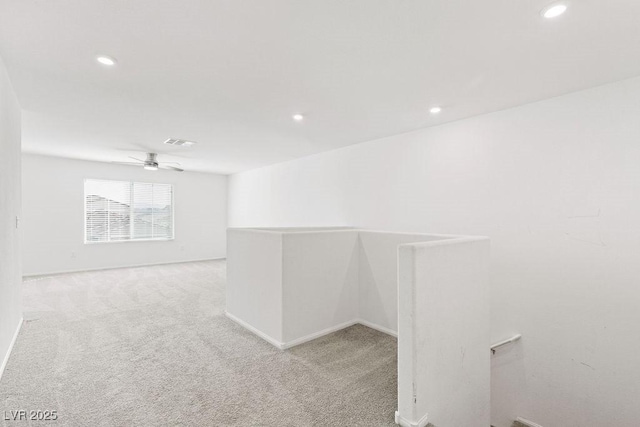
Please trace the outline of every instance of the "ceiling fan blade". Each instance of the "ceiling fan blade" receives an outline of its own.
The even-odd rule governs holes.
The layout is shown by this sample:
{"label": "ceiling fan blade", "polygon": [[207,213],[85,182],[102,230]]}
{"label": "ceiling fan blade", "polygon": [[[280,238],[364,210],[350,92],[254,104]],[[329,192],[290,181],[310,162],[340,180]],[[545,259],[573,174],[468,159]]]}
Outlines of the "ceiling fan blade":
{"label": "ceiling fan blade", "polygon": [[179,172],[183,172],[185,170],[183,169],[171,166],[162,166],[162,165],[158,168],[170,170],[174,170]]}
{"label": "ceiling fan blade", "polygon": [[141,165],[140,163],[132,162],[119,162],[113,161],[110,163],[114,164],[125,165],[135,166],[139,166]]}
{"label": "ceiling fan blade", "polygon": [[136,149],[120,147],[114,147],[114,149],[120,152],[127,153],[136,153],[145,152],[143,153],[151,152],[155,150],[158,155],[162,156],[166,156],[182,158],[187,158],[191,157],[179,153],[175,153],[170,150],[166,151],[161,151],[154,149],[143,147]]}
{"label": "ceiling fan blade", "polygon": [[180,165],[180,163],[179,162],[163,161],[160,163],[165,164],[171,164]]}
{"label": "ceiling fan blade", "polygon": [[129,158],[135,160],[139,162],[143,163],[146,161],[133,157],[129,156]]}

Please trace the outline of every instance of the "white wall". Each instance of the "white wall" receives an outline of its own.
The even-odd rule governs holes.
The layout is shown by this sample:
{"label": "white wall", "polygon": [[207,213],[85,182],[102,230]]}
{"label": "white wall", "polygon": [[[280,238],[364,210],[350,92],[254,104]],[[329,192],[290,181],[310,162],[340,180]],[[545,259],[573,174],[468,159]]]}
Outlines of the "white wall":
{"label": "white wall", "polygon": [[[25,275],[45,274],[59,272],[197,260],[225,257],[226,243],[227,177],[221,175],[187,172],[180,173],[166,170],[147,171],[142,168],[102,163],[24,154],[23,160],[23,267]],[[167,241],[84,244],[84,182],[86,178],[108,179],[128,181],[157,182],[174,184],[175,240]]]}
{"label": "white wall", "polygon": [[21,271],[18,229],[16,227],[16,217],[20,216],[21,118],[20,108],[3,64],[0,58],[0,378],[22,315],[21,302]]}
{"label": "white wall", "polygon": [[360,323],[392,335],[397,336],[398,306],[398,247],[402,244],[452,239],[459,236],[402,233],[335,227],[317,228],[228,228],[227,233],[227,316],[281,348],[287,348],[350,325]]}
{"label": "white wall", "polygon": [[282,247],[283,281],[283,334],[284,342],[293,342],[318,332],[333,329],[338,325],[345,324],[358,318],[358,267],[359,261],[358,232],[354,230],[303,232],[284,233]]}
{"label": "white wall", "polygon": [[359,316],[366,324],[391,334],[397,334],[398,328],[398,246],[404,244],[444,239],[445,236],[431,236],[423,234],[407,233],[392,233],[368,230],[360,230],[359,235],[360,254],[359,271]]}
{"label": "white wall", "polygon": [[349,229],[230,229],[228,231],[228,249],[226,303],[227,316],[256,333],[279,348],[288,348],[322,335],[355,324],[358,319],[358,269],[359,258],[358,231]]}
{"label": "white wall", "polygon": [[398,409],[397,416],[409,421],[400,425],[436,426],[485,427],[490,424],[490,311],[488,281],[489,241],[486,237],[462,237],[422,243],[402,244],[398,251]]}
{"label": "white wall", "polygon": [[227,229],[227,261],[226,314],[236,321],[249,326],[257,330],[273,344],[279,347],[283,342],[283,281],[282,234],[262,231],[235,229]]}
{"label": "white wall", "polygon": [[518,415],[547,427],[599,425],[635,426],[640,418],[640,366],[637,362],[640,351],[640,286],[640,77],[512,109],[366,143],[231,176],[229,183],[229,221],[231,226],[347,225],[392,230],[490,236],[492,243],[491,287],[492,297],[492,341],[497,341],[522,332],[522,341],[492,357],[492,424],[506,427]]}

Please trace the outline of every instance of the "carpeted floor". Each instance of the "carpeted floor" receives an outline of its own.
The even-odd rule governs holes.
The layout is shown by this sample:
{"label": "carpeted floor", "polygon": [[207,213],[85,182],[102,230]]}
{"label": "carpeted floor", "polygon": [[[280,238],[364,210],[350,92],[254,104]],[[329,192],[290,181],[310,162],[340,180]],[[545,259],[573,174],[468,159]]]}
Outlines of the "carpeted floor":
{"label": "carpeted floor", "polygon": [[[68,274],[27,280],[24,284],[25,321],[0,384],[0,421],[7,426],[366,426],[392,426],[397,394],[396,357],[396,339],[362,326],[355,326],[283,352],[224,317],[225,261],[201,262]],[[55,410],[59,416],[56,422],[4,420],[17,410]]]}

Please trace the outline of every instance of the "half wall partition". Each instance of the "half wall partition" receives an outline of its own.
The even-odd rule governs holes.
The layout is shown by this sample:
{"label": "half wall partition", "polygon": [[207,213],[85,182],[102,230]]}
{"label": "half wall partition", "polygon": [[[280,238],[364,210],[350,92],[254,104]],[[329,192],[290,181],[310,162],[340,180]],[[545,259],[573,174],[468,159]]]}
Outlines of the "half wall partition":
{"label": "half wall partition", "polygon": [[282,350],[358,323],[398,337],[398,408],[395,422],[406,427],[423,426],[429,423],[439,426],[489,426],[489,303],[487,286],[489,238],[431,234],[388,232],[341,227],[322,228],[232,228],[228,229],[227,274],[227,316]]}

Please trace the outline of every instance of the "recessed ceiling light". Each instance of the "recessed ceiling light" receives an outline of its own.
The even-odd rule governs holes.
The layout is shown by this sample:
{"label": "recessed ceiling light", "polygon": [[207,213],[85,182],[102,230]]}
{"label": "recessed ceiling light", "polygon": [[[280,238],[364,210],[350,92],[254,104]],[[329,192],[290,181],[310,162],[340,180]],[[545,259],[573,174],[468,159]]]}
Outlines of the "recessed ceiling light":
{"label": "recessed ceiling light", "polygon": [[103,65],[108,66],[113,66],[117,63],[116,62],[115,58],[109,56],[103,55],[99,55],[96,57],[96,61]]}
{"label": "recessed ceiling light", "polygon": [[542,9],[541,14],[544,18],[551,19],[559,16],[566,12],[567,8],[567,5],[563,3],[554,3]]}
{"label": "recessed ceiling light", "polygon": [[302,121],[304,118],[305,117],[301,114],[295,114],[291,117],[296,121]]}
{"label": "recessed ceiling light", "polygon": [[430,108],[429,112],[432,114],[437,114],[441,112],[442,110],[442,108],[438,106],[436,106],[431,108]]}

